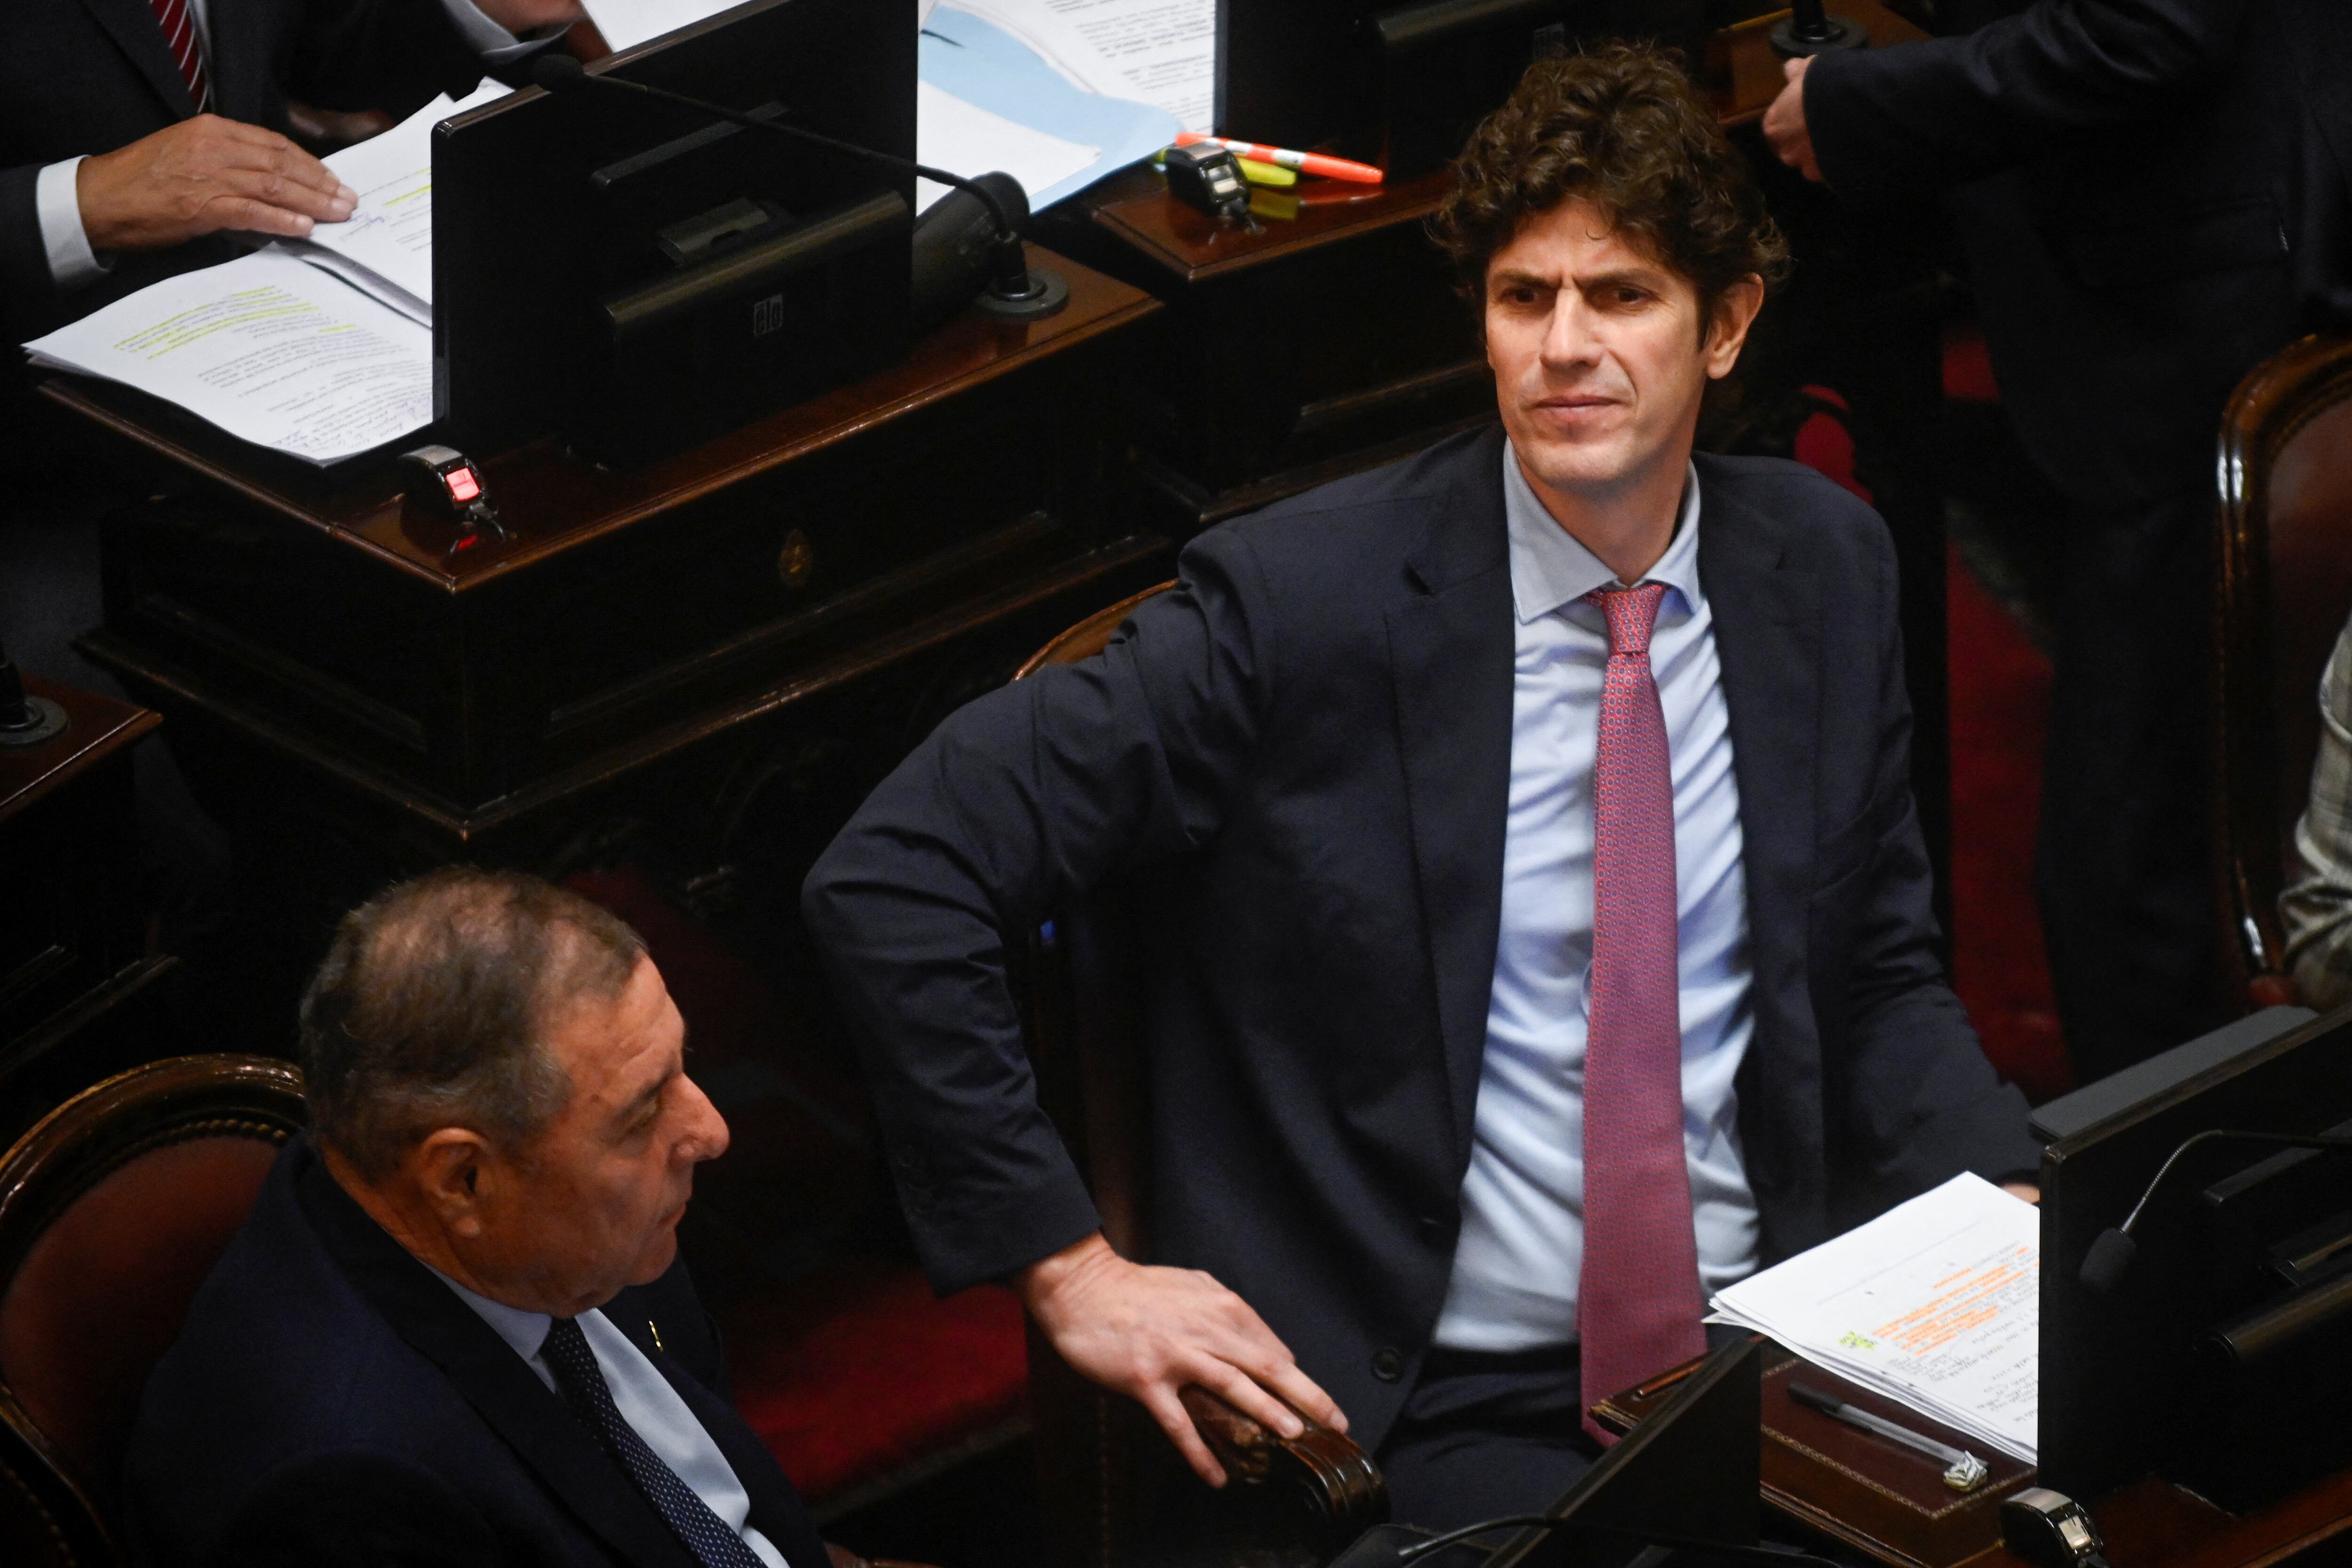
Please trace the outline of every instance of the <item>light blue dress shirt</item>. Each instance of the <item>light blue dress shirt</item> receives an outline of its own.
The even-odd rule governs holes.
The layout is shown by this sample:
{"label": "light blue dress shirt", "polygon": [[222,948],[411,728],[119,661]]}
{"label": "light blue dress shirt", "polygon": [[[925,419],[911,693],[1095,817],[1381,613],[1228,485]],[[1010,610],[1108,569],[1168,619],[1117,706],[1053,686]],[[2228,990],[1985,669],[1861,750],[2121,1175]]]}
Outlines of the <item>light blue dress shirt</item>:
{"label": "light blue dress shirt", "polygon": [[[762,1533],[746,1523],[751,1505],[748,1493],[718,1446],[660,1371],[597,1309],[579,1314],[577,1320],[623,1418],[650,1449],[771,1568],[789,1568],[782,1553]],[[435,1270],[435,1273],[523,1359],[543,1384],[562,1396],[541,1353],[552,1322],[549,1314],[514,1308],[479,1295]]]}
{"label": "light blue dress shirt", "polygon": [[[1592,919],[1593,783],[1599,706],[1608,644],[1605,613],[1582,596],[1616,581],[1612,572],[1549,517],[1506,445],[1503,459],[1508,549],[1516,613],[1514,711],[1500,929],[1458,1248],[1434,1342],[1445,1349],[1516,1353],[1573,1343],[1582,1253],[1582,1092]],[[1688,476],[1673,543],[1643,580],[1665,585],[1650,650],[1669,743],[1675,821],[1685,1140],[1702,1283],[1710,1293],[1754,1271],[1759,1219],[1738,1143],[1735,1080],[1752,1037],[1750,946],[1737,781],[1712,619],[1697,569],[1700,495],[1695,467]]]}

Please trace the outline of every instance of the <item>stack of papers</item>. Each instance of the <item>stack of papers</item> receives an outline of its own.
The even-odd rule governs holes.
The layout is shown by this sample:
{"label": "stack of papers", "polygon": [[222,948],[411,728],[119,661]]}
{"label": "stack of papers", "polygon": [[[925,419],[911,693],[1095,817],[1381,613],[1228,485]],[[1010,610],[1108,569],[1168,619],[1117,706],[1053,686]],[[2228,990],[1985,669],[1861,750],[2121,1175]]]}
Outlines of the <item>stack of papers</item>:
{"label": "stack of papers", "polygon": [[1801,1356],[2030,1464],[2037,1461],[2040,1216],[2036,1208],[1973,1175],[1965,1174],[1843,1236],[1727,1289],[1713,1299],[1711,1319],[1766,1334]]}
{"label": "stack of papers", "polygon": [[180,405],[236,436],[321,465],[373,449],[427,425],[433,412],[430,329],[275,246],[232,262],[165,279],[26,346],[35,365],[107,378]]}
{"label": "stack of papers", "polygon": [[328,155],[323,162],[360,195],[356,207],[346,222],[316,225],[306,242],[294,242],[289,247],[305,261],[333,273],[428,328],[432,320],[432,130],[439,121],[504,96],[511,89],[487,77],[471,94],[457,101],[443,94],[390,131]]}
{"label": "stack of papers", "polygon": [[981,17],[1022,41],[1076,86],[1088,92],[1150,104],[1172,115],[1182,131],[1211,131],[1214,108],[1215,0],[946,0],[948,5]]}

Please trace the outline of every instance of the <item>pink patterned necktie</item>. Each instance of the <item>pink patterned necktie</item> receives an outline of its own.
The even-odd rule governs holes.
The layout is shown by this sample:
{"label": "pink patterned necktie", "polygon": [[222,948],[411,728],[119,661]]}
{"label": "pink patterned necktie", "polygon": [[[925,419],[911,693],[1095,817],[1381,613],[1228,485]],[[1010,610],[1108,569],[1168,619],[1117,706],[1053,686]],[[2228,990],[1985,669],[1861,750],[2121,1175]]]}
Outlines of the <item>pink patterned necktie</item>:
{"label": "pink patterned necktie", "polygon": [[[1664,587],[1647,585],[1587,595],[1607,613],[1610,646],[1601,702],[1595,775],[1592,949],[1587,1002],[1588,1038],[1583,1099],[1584,1232],[1579,1312],[1583,1403],[1588,1406],[1702,1353],[1705,1343],[1692,1208],[1683,1134],[1675,840],[1669,747],[1648,649]],[[1583,1426],[1604,1444],[1614,1441],[1585,1415]]]}
{"label": "pink patterned necktie", "polygon": [[156,19],[196,111],[202,113],[210,108],[210,91],[203,62],[191,0],[149,0],[150,7]]}

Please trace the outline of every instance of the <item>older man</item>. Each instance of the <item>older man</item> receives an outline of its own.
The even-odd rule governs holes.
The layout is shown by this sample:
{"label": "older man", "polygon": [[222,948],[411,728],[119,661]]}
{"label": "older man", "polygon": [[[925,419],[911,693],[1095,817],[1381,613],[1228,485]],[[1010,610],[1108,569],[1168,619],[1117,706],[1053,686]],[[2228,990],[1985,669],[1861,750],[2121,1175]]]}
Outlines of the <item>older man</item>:
{"label": "older man", "polygon": [[125,1513],[135,1555],[172,1564],[628,1564],[635,1568],[826,1568],[827,1555],[784,1475],[724,1399],[718,1341],[677,1258],[676,1236],[697,1165],[724,1152],[728,1128],[683,1069],[684,1024],[635,933],[596,906],[528,877],[448,870],[392,890],[347,916],[302,1005],[302,1053],[312,1131],[289,1145],[148,1387],[127,1464]]}

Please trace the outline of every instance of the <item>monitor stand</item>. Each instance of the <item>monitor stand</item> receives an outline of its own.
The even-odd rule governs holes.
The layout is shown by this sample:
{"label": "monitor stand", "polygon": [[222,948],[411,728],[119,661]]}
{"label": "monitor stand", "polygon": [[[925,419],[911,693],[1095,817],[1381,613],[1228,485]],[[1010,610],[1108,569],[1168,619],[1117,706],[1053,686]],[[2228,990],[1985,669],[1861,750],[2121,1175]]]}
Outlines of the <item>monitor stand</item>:
{"label": "monitor stand", "polygon": [[[1670,1554],[1695,1567],[1708,1561],[1704,1546],[1755,1549],[1760,1530],[1760,1342],[1747,1338],[1718,1350],[1657,1409],[1636,1426],[1544,1512],[1553,1523],[1520,1529],[1497,1546],[1504,1531],[1416,1557],[1409,1568],[1622,1568],[1643,1557],[1644,1568]],[[1434,1532],[1406,1525],[1382,1525],[1359,1539],[1331,1568],[1397,1568],[1401,1554]],[[1670,1552],[1652,1543],[1659,1537],[1676,1544]]]}

